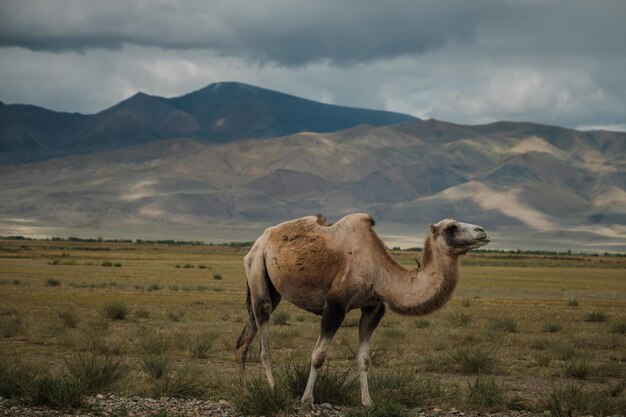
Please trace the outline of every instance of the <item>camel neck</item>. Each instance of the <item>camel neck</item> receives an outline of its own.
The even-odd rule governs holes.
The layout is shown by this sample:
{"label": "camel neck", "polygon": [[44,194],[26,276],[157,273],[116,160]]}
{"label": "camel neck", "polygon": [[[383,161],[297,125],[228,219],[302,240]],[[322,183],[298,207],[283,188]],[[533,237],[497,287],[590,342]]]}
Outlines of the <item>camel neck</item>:
{"label": "camel neck", "polygon": [[396,263],[396,266],[383,268],[380,284],[376,290],[379,295],[387,302],[392,310],[401,314],[410,315],[420,315],[429,313],[438,309],[449,300],[458,280],[458,257],[450,255],[438,249],[429,236],[425,242],[421,268],[417,270],[407,270]]}

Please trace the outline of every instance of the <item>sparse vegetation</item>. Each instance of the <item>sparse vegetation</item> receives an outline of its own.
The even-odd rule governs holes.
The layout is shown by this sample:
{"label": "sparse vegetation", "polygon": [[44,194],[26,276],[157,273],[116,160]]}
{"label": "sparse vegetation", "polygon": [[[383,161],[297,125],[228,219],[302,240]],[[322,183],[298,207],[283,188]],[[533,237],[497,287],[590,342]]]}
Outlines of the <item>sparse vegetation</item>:
{"label": "sparse vegetation", "polygon": [[502,388],[498,385],[494,379],[490,377],[479,377],[472,383],[468,383],[468,390],[467,403],[470,408],[481,410],[494,411],[502,410],[506,408],[507,399]]}
{"label": "sparse vegetation", "polygon": [[213,279],[216,280],[222,280],[222,276],[223,275],[219,274],[215,273],[217,274],[213,274]]}
{"label": "sparse vegetation", "polygon": [[410,415],[407,409],[401,405],[388,400],[384,400],[369,407],[359,407],[346,414],[346,417],[409,417]]}
{"label": "sparse vegetation", "polygon": [[239,412],[245,415],[256,416],[273,416],[288,415],[289,411],[293,408],[294,402],[287,387],[281,384],[272,390],[266,380],[258,377],[251,379],[247,386],[247,393],[238,393],[233,398],[235,406]]}
{"label": "sparse vegetation", "polygon": [[450,356],[461,372],[471,374],[477,374],[490,373],[495,367],[495,357],[492,349],[487,348],[480,346],[469,345],[459,347],[450,352]]}
{"label": "sparse vegetation", "polygon": [[579,302],[577,298],[570,298],[569,300],[568,298],[567,305],[569,307],[577,307],[579,306]]}
{"label": "sparse vegetation", "polygon": [[[1,241],[0,257],[9,267],[0,269],[0,396],[50,404],[80,404],[88,388],[77,383],[66,362],[75,363],[79,354],[88,366],[91,360],[126,363],[125,374],[130,376],[101,391],[123,395],[229,398],[238,390],[238,375],[231,348],[245,322],[245,282],[241,260],[247,248],[172,244],[115,242],[92,244],[77,241]],[[454,299],[437,313],[422,317],[405,317],[389,311],[372,337],[370,356],[370,392],[377,407],[386,400],[406,411],[415,407],[471,409],[486,413],[505,408],[537,411],[561,409],[562,415],[614,415],[626,408],[623,387],[626,338],[626,303],[617,295],[626,293],[623,272],[626,268],[626,257],[493,252],[470,254],[464,260],[463,277]],[[319,317],[302,312],[285,301],[273,315],[286,312],[288,326],[276,326],[271,340],[276,380],[285,400],[283,410],[296,406],[308,376],[310,352],[319,332]],[[318,388],[341,392],[335,385],[345,376],[348,387],[332,404],[343,402],[352,407],[360,403],[356,367],[359,311],[350,311],[329,350]],[[268,388],[260,363],[258,337],[249,348],[249,382],[259,377],[259,388]],[[480,392],[489,392],[492,376],[505,399],[503,405],[479,405]],[[292,363],[301,365],[299,384],[289,383],[283,369]],[[582,401],[568,396],[565,385],[556,388],[552,399],[549,387],[558,381],[572,382]],[[397,251],[393,255],[408,267],[414,267],[415,252]],[[110,303],[121,303],[124,319],[113,319],[104,312]],[[509,332],[505,326],[493,325],[493,318],[512,318],[517,332]],[[602,312],[606,322],[585,322],[589,312]],[[581,301],[578,310],[565,305],[572,293]],[[122,269],[99,267],[107,258]],[[47,279],[58,279],[63,285],[48,287]],[[322,378],[327,372],[336,375],[326,382]],[[316,404],[328,394],[317,393]],[[222,276],[222,280],[212,280],[214,272]],[[371,412],[358,406],[353,412]],[[153,362],[148,372],[144,360]],[[24,364],[12,365],[15,357]],[[56,266],[45,265],[57,259]]]}
{"label": "sparse vegetation", "polygon": [[608,317],[604,312],[598,311],[592,311],[586,315],[585,321],[590,322],[603,322],[607,321]]}
{"label": "sparse vegetation", "polygon": [[504,332],[513,333],[518,331],[518,325],[517,321],[512,318],[508,317],[497,317],[489,319],[489,326],[492,330]]}
{"label": "sparse vegetation", "polygon": [[51,287],[61,286],[61,281],[55,278],[50,278],[46,280],[45,285]]}
{"label": "sparse vegetation", "polygon": [[[325,365],[320,372],[316,381],[313,395],[316,402],[321,403],[327,402],[337,405],[343,405],[352,404],[357,397],[357,382],[354,376],[351,375],[348,369],[342,371]],[[289,393],[294,397],[299,397],[303,393],[307,383],[309,372],[309,363],[288,363],[283,372],[284,376],[285,385]]]}
{"label": "sparse vegetation", "polygon": [[276,325],[287,325],[289,324],[290,314],[285,311],[277,311],[272,315],[273,323]]}
{"label": "sparse vegetation", "polygon": [[109,302],[104,307],[104,313],[105,317],[111,320],[124,320],[127,316],[129,312],[129,308],[125,303],[121,302]]}

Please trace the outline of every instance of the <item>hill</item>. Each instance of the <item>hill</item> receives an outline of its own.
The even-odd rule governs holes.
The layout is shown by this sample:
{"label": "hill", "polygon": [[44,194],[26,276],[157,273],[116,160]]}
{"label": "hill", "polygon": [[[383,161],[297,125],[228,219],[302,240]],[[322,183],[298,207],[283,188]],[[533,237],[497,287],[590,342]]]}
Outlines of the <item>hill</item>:
{"label": "hill", "polygon": [[24,162],[125,147],[173,138],[192,138],[203,143],[220,143],[249,138],[266,138],[286,135],[302,131],[327,132],[344,129],[363,124],[378,126],[388,125],[417,119],[412,116],[384,111],[362,109],[325,104],[262,88],[235,82],[215,83],[180,97],[166,98],[139,93],[107,109],[92,115],[56,112],[35,106],[14,104],[10,105],[0,103],[0,163]]}
{"label": "hill", "polygon": [[599,131],[586,132],[529,123],[504,122],[478,126],[465,126],[434,120],[420,122],[412,121],[390,126],[360,126],[329,133],[302,132],[261,141],[252,138],[225,143],[209,143],[191,138],[155,141],[133,146],[0,168],[0,234],[61,235],[218,240],[252,240],[266,226],[282,220],[319,212],[334,220],[351,211],[365,211],[374,215],[388,245],[419,246],[429,223],[448,216],[483,225],[494,234],[493,248],[518,248],[626,251],[626,133]]}

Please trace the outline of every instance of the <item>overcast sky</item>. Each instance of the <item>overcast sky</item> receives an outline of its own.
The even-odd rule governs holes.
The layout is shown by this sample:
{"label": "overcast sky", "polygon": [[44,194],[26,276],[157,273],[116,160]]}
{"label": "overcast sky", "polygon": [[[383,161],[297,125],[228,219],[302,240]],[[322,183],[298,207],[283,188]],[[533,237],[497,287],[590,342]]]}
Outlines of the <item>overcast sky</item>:
{"label": "overcast sky", "polygon": [[0,101],[7,103],[30,103],[57,110],[93,113],[115,104],[138,91],[167,97],[180,95],[219,81],[239,81],[330,103],[395,111],[461,123],[475,124],[501,120],[526,120],[572,127],[626,130],[626,0],[434,0],[430,1],[324,0],[226,0],[222,1],[200,0],[0,0]]}

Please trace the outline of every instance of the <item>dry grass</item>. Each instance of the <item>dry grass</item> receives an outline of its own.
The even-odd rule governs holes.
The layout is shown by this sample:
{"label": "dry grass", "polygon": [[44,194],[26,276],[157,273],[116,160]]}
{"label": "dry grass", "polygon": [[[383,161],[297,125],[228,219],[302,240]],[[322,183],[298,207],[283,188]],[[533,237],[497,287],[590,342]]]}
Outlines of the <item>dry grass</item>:
{"label": "dry grass", "polygon": [[[246,250],[231,247],[29,241],[24,242],[0,241],[0,261],[0,359],[19,358],[24,364],[45,369],[62,369],[66,358],[81,352],[100,356],[113,355],[127,366],[129,375],[140,376],[126,380],[119,393],[190,395],[192,391],[217,398],[230,398],[239,381],[231,349],[246,320],[244,275],[241,259]],[[564,380],[587,384],[579,390],[595,398],[626,378],[626,282],[623,278],[626,267],[626,257],[553,258],[538,256],[507,257],[496,253],[466,257],[454,299],[438,312],[423,318],[404,317],[388,312],[372,339],[372,396],[379,399],[386,391],[394,402],[413,395],[393,387],[393,376],[377,377],[379,371],[415,369],[415,375],[399,377],[425,381],[418,394],[433,404],[465,408],[472,388],[474,403],[479,403],[479,393],[493,388],[483,374],[492,371],[507,400],[517,393],[540,410],[566,408],[570,392],[556,391],[551,404],[548,392]],[[319,319],[283,301],[276,313],[285,312],[288,325],[271,325],[272,345],[275,369],[280,370],[290,362],[307,363],[319,331]],[[359,311],[351,311],[331,347],[327,364],[336,369],[349,370],[348,377],[355,377]],[[161,378],[149,377],[142,364],[147,357],[166,357],[169,365]],[[251,377],[262,375],[257,340],[251,345],[249,367]],[[393,254],[404,265],[413,267],[415,253],[399,252]],[[41,384],[64,389],[54,374]],[[607,404],[620,404],[625,394],[621,390]],[[606,321],[589,319],[586,314],[602,312]],[[113,304],[121,314],[102,315]],[[46,285],[47,279],[58,279],[63,285]],[[196,368],[200,375],[188,372],[183,364]],[[455,385],[461,391],[445,397]],[[575,410],[592,409],[575,403]],[[482,373],[478,387],[475,372]],[[114,267],[100,267],[107,261]]]}

